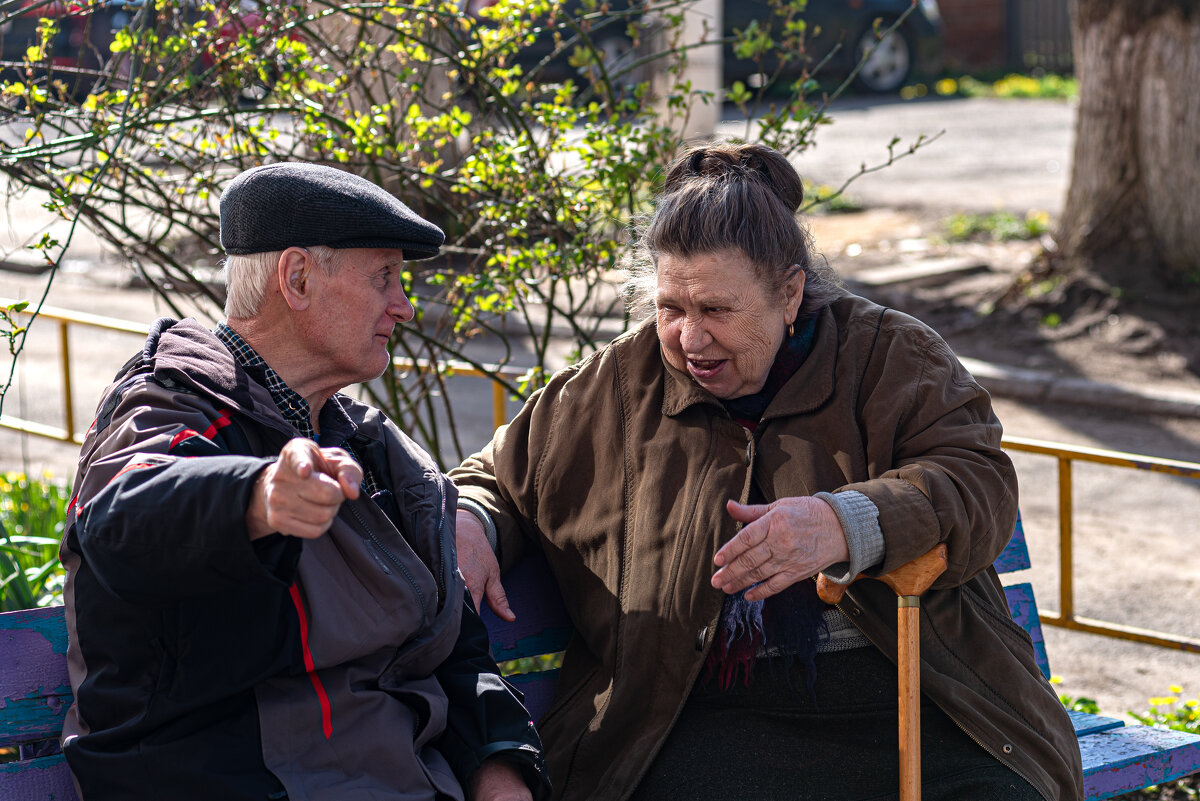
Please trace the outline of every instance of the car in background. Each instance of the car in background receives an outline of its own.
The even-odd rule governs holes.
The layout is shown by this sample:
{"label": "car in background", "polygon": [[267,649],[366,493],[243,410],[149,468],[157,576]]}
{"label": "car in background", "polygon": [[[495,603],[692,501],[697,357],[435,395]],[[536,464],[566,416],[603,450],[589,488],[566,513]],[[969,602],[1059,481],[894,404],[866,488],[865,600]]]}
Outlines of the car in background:
{"label": "car in background", "polygon": [[[734,38],[753,26],[771,29],[773,38],[778,42],[783,21],[765,0],[726,0],[723,5],[723,37],[729,40],[723,50],[723,78],[726,88],[738,80],[756,89],[777,72],[784,86],[820,64],[820,79],[841,79],[851,74],[866,53],[872,53],[855,78],[855,86],[869,92],[888,93],[897,91],[917,75],[936,75],[942,68],[944,36],[937,0],[808,0],[802,17],[807,27],[805,55],[785,61],[770,53],[761,63],[736,56]],[[638,19],[638,0],[612,0],[604,5],[612,12],[608,18],[597,17],[590,33],[595,48],[609,64],[631,63],[632,42],[626,30],[626,22]],[[544,33],[523,49],[517,61],[528,70],[538,68],[541,79],[557,82],[579,77],[581,70],[571,65],[571,46],[556,54],[552,35]],[[495,0],[464,0],[463,12],[476,17]],[[584,13],[581,0],[565,0],[562,13],[574,17]],[[884,32],[910,8],[911,12],[896,32],[879,42],[877,32]]]}
{"label": "car in background", "polygon": [[[866,54],[870,55],[855,78],[857,87],[871,92],[888,93],[898,91],[915,75],[936,75],[942,68],[944,38],[940,14],[936,0],[836,0],[808,0],[803,17],[807,27],[806,43],[807,57],[784,63],[780,77],[785,80],[798,78],[803,68],[811,68],[827,59],[821,68],[820,76],[840,79],[850,74]],[[761,26],[771,22],[772,10],[765,0],[731,0],[724,3],[724,29],[727,36],[746,29],[754,22]],[[769,75],[779,64],[778,59],[767,59],[762,66],[751,60],[738,58],[731,43],[724,50],[724,79],[727,87],[737,80],[760,86],[765,66]],[[911,12],[893,34],[879,40],[878,34],[886,31],[911,7]]]}

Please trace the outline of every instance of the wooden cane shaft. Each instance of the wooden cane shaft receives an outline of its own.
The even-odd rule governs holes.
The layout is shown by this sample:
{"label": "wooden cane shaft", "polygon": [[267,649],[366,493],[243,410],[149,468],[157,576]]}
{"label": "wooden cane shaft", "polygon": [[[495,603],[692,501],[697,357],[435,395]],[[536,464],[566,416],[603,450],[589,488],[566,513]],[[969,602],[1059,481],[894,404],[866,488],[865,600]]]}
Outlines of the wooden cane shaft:
{"label": "wooden cane shaft", "polygon": [[914,605],[917,601],[916,596],[900,596],[897,613],[898,633],[898,680],[900,787],[900,801],[920,801],[921,795],[920,679],[919,626],[919,606]]}

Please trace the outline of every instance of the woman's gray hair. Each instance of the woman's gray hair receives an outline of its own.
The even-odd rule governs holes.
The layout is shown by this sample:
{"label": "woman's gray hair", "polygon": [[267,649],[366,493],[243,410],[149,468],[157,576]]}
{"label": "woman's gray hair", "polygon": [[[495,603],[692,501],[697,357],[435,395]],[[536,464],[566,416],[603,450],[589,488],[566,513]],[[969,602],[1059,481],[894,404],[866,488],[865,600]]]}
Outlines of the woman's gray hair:
{"label": "woman's gray hair", "polygon": [[731,250],[740,251],[752,262],[757,277],[773,291],[781,291],[798,266],[807,275],[799,316],[813,316],[836,296],[838,281],[832,269],[814,257],[809,233],[796,215],[804,197],[803,181],[786,157],[761,144],[715,144],[692,149],[671,163],[653,215],[636,226],[637,241],[630,277],[624,287],[627,308],[633,317],[653,312],[658,255],[665,253],[685,258]]}
{"label": "woman's gray hair", "polygon": [[[226,287],[225,316],[229,319],[244,319],[256,316],[270,282],[274,278],[282,250],[241,255],[228,255],[224,262],[223,271]],[[308,251],[318,266],[328,274],[332,274],[337,268],[339,251],[325,246],[309,246],[303,249]]]}

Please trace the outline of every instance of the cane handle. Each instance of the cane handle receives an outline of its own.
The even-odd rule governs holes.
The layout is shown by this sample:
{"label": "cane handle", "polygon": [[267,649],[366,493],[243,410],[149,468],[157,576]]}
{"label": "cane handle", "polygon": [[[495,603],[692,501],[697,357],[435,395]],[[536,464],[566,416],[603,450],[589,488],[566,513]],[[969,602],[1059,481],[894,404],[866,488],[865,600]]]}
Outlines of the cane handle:
{"label": "cane handle", "polygon": [[[911,561],[882,576],[875,577],[859,574],[854,581],[866,578],[874,578],[887,584],[899,596],[918,596],[924,593],[947,567],[947,549],[945,543],[940,543],[931,550]],[[826,603],[835,604],[842,600],[848,585],[836,583],[828,579],[822,574],[817,575],[817,594]]]}

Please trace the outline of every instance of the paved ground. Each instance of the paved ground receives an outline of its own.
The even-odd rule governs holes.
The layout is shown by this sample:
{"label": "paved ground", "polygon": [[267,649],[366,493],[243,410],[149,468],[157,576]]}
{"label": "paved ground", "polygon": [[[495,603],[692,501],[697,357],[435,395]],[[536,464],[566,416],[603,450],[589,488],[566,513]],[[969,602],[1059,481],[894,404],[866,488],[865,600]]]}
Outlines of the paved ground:
{"label": "paved ground", "polygon": [[[822,182],[839,183],[875,151],[885,156],[889,137],[948,132],[928,149],[856,184],[851,192],[871,206],[870,225],[896,224],[892,245],[900,250],[913,212],[1040,208],[1055,213],[1060,209],[1069,171],[1072,113],[1070,106],[1039,101],[943,101],[919,104],[847,105],[834,110],[835,125],[823,131],[817,147],[800,167]],[[1200,638],[1200,561],[1195,559],[1195,520],[1200,518],[1200,483],[1104,468],[1076,468],[1076,603],[1080,614]],[[1200,692],[1200,656],[1048,628],[1049,658],[1066,694],[1096,698],[1107,714],[1143,708],[1148,697],[1164,694],[1170,684],[1181,684],[1193,697]],[[997,397],[996,408],[1009,434],[1200,462],[1200,419],[1135,413],[1129,409],[1047,404]],[[49,304],[146,323],[166,310],[144,290],[121,286],[123,273],[106,262],[86,234],[78,234],[64,272],[54,281]],[[1053,459],[1015,454],[1022,486],[1022,506],[1035,565],[1031,577],[1042,605],[1057,609],[1056,477]],[[37,327],[16,372],[17,386],[5,401],[3,412],[61,425],[56,329],[44,324]],[[88,424],[98,392],[137,345],[136,337],[108,334],[72,338],[76,419]],[[57,476],[73,474],[76,448],[0,430],[0,469],[52,470]],[[465,378],[457,403],[466,410],[464,440],[481,443],[490,431],[490,402],[474,381]],[[818,246],[826,253],[842,253],[869,218],[819,220],[814,226]],[[63,227],[40,218],[36,202],[8,206],[7,249],[21,236],[47,225],[61,237]],[[0,296],[37,298],[45,287],[45,278],[0,270]],[[852,272],[846,262],[834,266]]]}

